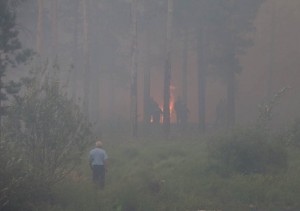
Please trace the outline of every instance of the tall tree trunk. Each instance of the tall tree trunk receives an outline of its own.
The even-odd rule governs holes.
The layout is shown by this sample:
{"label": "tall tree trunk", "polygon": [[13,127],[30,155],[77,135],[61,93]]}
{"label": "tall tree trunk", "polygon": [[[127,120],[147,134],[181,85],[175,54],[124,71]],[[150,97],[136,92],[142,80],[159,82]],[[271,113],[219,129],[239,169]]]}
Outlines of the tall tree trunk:
{"label": "tall tree trunk", "polygon": [[[150,123],[151,119],[150,118],[150,108],[149,108],[151,92],[151,75],[150,66],[147,62],[146,65],[144,67],[144,123],[146,124]],[[149,52],[150,42],[148,36],[147,38],[147,48],[146,57],[149,58],[150,58]]]}
{"label": "tall tree trunk", "polygon": [[[149,123],[151,123],[150,101],[151,95],[151,63],[149,58],[151,58],[151,33],[150,35],[151,28],[145,24],[144,30],[149,33],[145,33],[145,40],[146,52],[145,50],[146,57],[145,55],[146,60],[143,62],[144,76],[144,81],[143,108],[144,114],[143,116],[144,124],[148,126]],[[150,13],[146,11],[151,11],[150,7],[149,2],[144,1],[143,3],[144,9],[144,20],[146,24],[147,22],[147,18],[145,17],[149,17],[151,13]]]}
{"label": "tall tree trunk", "polygon": [[90,83],[89,77],[90,71],[89,52],[89,0],[82,0],[83,6],[83,30],[84,42],[83,47],[84,61],[84,71],[83,92],[83,108],[86,115],[89,116],[89,81]]}
{"label": "tall tree trunk", "polygon": [[274,64],[275,44],[275,40],[276,22],[276,1],[275,1],[272,3],[271,20],[270,28],[271,26],[270,43],[270,53],[268,73],[267,84],[266,96],[266,100],[269,101],[272,99],[273,85],[273,80]]}
{"label": "tall tree trunk", "polygon": [[[235,84],[236,83],[235,76],[236,72],[235,68],[238,68],[238,66],[234,67],[231,66],[227,67],[227,96],[226,115],[227,129],[229,129],[233,127],[235,123],[235,99],[236,95],[235,90],[236,89]],[[232,33],[231,35],[230,33],[227,52],[229,60],[233,62],[236,58],[235,57],[235,49],[236,43]],[[233,31],[234,27],[233,21],[233,17],[231,17],[229,28],[231,32]]]}
{"label": "tall tree trunk", "polygon": [[74,0],[75,7],[74,16],[74,23],[73,21],[74,27],[73,36],[72,55],[72,59],[73,67],[71,85],[71,95],[74,100],[78,97],[77,95],[78,91],[77,88],[78,90],[77,82],[78,78],[79,64],[78,59],[79,61],[78,42],[78,31],[79,13],[79,8],[80,0]]}
{"label": "tall tree trunk", "polygon": [[188,58],[189,38],[189,34],[188,29],[185,29],[184,34],[183,53],[183,57],[182,74],[182,100],[185,106],[186,104],[187,106],[187,95],[188,91],[187,82],[188,68],[187,70]]}
{"label": "tall tree trunk", "polygon": [[206,129],[206,78],[206,72],[207,64],[205,52],[205,47],[206,41],[205,43],[206,35],[206,30],[204,26],[203,25],[201,30],[200,28],[200,32],[199,34],[197,50],[198,52],[198,128],[201,133],[204,133]]}
{"label": "tall tree trunk", "polygon": [[38,12],[37,23],[37,27],[36,44],[36,50],[39,55],[43,54],[42,53],[42,48],[43,32],[43,16],[44,4],[44,0],[38,0]]}
{"label": "tall tree trunk", "polygon": [[[91,64],[89,82],[90,80],[90,88],[89,86],[90,93],[90,97],[89,101],[90,105],[89,110],[90,108],[89,114],[90,112],[90,120],[92,121],[97,132],[99,137],[101,137],[101,133],[100,108],[100,80],[101,64],[99,64],[100,59],[97,64],[96,66],[93,62],[94,65]],[[104,37],[102,32],[102,30],[100,34],[94,30],[92,30],[92,26],[96,23],[92,21],[96,21],[100,24],[102,20],[101,16],[96,19],[96,20],[91,18],[89,21],[90,21],[91,29],[89,35],[91,41],[92,40],[98,40],[98,43],[100,43],[102,38]],[[104,5],[100,5],[98,1],[90,1],[90,5],[89,6],[90,10],[89,15],[91,17],[95,17],[101,10],[101,6],[105,6]],[[103,30],[110,32],[110,25],[104,25],[104,26],[101,24]],[[108,57],[112,64],[113,64],[114,60],[114,56],[112,55]],[[112,51],[108,50],[107,49],[106,54],[108,54]],[[91,60],[95,58],[95,56],[91,55]],[[112,19],[108,17],[107,16],[108,22]],[[110,73],[114,74],[114,71],[110,71]],[[115,85],[112,81],[111,86]],[[112,80],[114,80],[113,76],[112,75]],[[114,1],[108,1],[111,3]]]}
{"label": "tall tree trunk", "polygon": [[137,35],[137,0],[132,0],[131,5],[132,3],[131,8],[132,28],[131,30],[132,34],[132,38],[131,59],[131,108],[130,115],[131,123],[131,131],[132,137],[136,137],[137,135],[137,84]]}
{"label": "tall tree trunk", "polygon": [[57,52],[58,36],[58,20],[57,16],[58,10],[58,0],[52,0],[52,21],[51,19],[52,25],[52,56],[56,57],[57,56]]}
{"label": "tall tree trunk", "polygon": [[235,77],[235,72],[234,70],[230,70],[228,71],[227,80],[227,127],[230,128],[235,125],[235,100],[236,96],[235,91],[236,90],[235,85],[236,82]]}
{"label": "tall tree trunk", "polygon": [[3,116],[5,112],[2,104],[4,94],[2,90],[3,90],[3,84],[4,68],[2,59],[2,55],[0,51],[0,141],[2,137],[2,116]]}
{"label": "tall tree trunk", "polygon": [[115,106],[115,99],[116,87],[114,73],[113,71],[110,71],[109,75],[110,85],[108,101],[109,105],[109,110],[108,110],[110,122],[111,126],[114,127],[112,126],[116,123]]}
{"label": "tall tree trunk", "polygon": [[170,94],[171,74],[171,51],[172,33],[172,29],[173,9],[173,0],[168,0],[167,9],[167,24],[166,29],[167,27],[166,36],[166,45],[167,43],[166,50],[166,57],[164,75],[164,96],[163,115],[163,121],[164,131],[166,135],[169,135],[170,131]]}

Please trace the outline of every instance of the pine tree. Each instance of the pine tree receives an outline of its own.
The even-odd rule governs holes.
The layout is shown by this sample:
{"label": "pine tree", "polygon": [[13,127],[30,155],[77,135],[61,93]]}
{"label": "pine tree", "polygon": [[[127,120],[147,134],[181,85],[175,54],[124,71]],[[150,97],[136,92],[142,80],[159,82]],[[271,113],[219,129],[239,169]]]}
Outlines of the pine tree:
{"label": "pine tree", "polygon": [[9,95],[13,95],[19,92],[20,84],[12,81],[8,83],[4,83],[4,78],[8,69],[9,68],[15,68],[18,64],[26,62],[32,53],[30,49],[23,49],[20,41],[18,37],[19,32],[16,26],[16,17],[15,8],[20,1],[1,0],[0,3],[0,123],[1,121],[1,117],[6,114],[6,108],[5,101],[7,101]]}

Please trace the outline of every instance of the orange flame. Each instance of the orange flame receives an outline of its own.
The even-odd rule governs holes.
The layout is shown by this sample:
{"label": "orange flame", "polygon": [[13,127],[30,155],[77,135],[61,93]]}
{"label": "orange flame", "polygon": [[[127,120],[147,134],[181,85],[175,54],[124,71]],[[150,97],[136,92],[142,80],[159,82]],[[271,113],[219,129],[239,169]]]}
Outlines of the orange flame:
{"label": "orange flame", "polygon": [[175,86],[172,86],[171,84],[170,89],[170,101],[169,105],[170,113],[170,120],[171,122],[175,122],[175,112],[174,108],[175,100]]}
{"label": "orange flame", "polygon": [[[170,116],[170,120],[171,122],[175,122],[176,121],[175,116],[174,103],[175,105],[175,88],[176,90],[175,86],[171,85],[170,86],[170,97],[169,106]],[[161,103],[159,107],[163,112],[163,103]],[[163,123],[163,115],[161,115],[160,122],[161,123]]]}

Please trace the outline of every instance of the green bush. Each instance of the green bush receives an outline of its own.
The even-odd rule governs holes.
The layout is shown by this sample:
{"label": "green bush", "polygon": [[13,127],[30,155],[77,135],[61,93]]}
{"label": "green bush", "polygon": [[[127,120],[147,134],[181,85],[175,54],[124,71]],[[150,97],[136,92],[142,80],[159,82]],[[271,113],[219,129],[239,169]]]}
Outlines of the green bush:
{"label": "green bush", "polygon": [[[86,148],[90,144],[91,136],[90,125],[86,120],[76,105],[63,94],[61,93],[58,80],[51,79],[47,76],[43,81],[36,77],[28,82],[23,96],[17,97],[10,107],[8,115],[5,120],[3,126],[1,141],[1,164],[0,176],[1,180],[0,185],[0,198],[1,206],[8,210],[26,210],[26,207],[34,207],[36,203],[52,200],[52,186],[62,179],[78,165]],[[23,209],[17,209],[18,204]],[[8,209],[12,206],[16,207],[13,209]],[[6,152],[7,148],[11,150]]]}
{"label": "green bush", "polygon": [[[50,211],[76,211],[87,210],[118,211],[135,210],[140,211],[161,210],[248,210],[263,210],[268,211],[299,210],[299,183],[299,175],[300,171],[299,164],[299,152],[296,148],[292,156],[289,148],[289,166],[285,173],[279,174],[270,167],[266,167],[267,174],[257,173],[241,173],[236,170],[229,171],[230,176],[225,177],[212,171],[212,164],[211,160],[213,143],[211,141],[208,150],[205,140],[198,138],[198,141],[192,141],[185,137],[181,137],[180,140],[156,140],[142,139],[137,141],[111,140],[105,145],[109,156],[109,168],[106,186],[104,191],[95,192],[90,176],[91,173],[86,162],[83,162],[83,177],[74,181],[68,178],[56,186],[56,200],[53,207],[43,210]],[[244,136],[251,131],[239,131],[229,135],[213,139],[224,144],[231,137],[235,135],[239,137]],[[224,163],[214,157],[215,166],[221,171]],[[279,147],[274,138],[272,145]],[[269,142],[262,133],[262,140]],[[254,136],[252,132],[252,137],[257,137],[259,133]]]}
{"label": "green bush", "polygon": [[37,183],[37,181],[26,167],[26,163],[23,156],[21,152],[17,146],[16,147],[17,143],[9,139],[2,131],[2,135],[0,141],[0,210],[6,211],[7,210],[21,210],[23,211],[32,210],[34,203],[42,199],[49,198],[50,196],[48,191],[43,183]]}
{"label": "green bush", "polygon": [[258,173],[274,173],[284,171],[287,167],[287,153],[284,147],[282,146],[274,140],[270,140],[266,133],[256,129],[243,129],[245,130],[233,131],[232,133],[215,138],[209,141],[209,149],[212,159],[212,163],[216,163],[210,167],[222,174],[228,175],[232,172],[236,172],[245,174]]}
{"label": "green bush", "polygon": [[12,147],[11,147],[9,142],[3,137],[1,137],[0,142],[0,210],[4,210],[9,204],[11,200],[11,196],[13,195],[13,191],[20,189],[21,183],[26,179],[22,176],[23,172],[22,166],[22,162],[20,158],[17,154],[12,152]]}
{"label": "green bush", "polygon": [[290,128],[288,132],[288,144],[291,146],[296,147],[300,147],[300,118],[296,118],[294,122]]}

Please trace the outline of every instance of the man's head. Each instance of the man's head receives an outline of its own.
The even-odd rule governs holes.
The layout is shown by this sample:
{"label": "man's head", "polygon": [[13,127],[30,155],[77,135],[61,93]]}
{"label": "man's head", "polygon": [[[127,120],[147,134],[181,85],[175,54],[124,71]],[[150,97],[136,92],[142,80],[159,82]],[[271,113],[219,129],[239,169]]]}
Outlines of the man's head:
{"label": "man's head", "polygon": [[98,148],[102,148],[103,144],[101,141],[96,141],[95,146]]}

